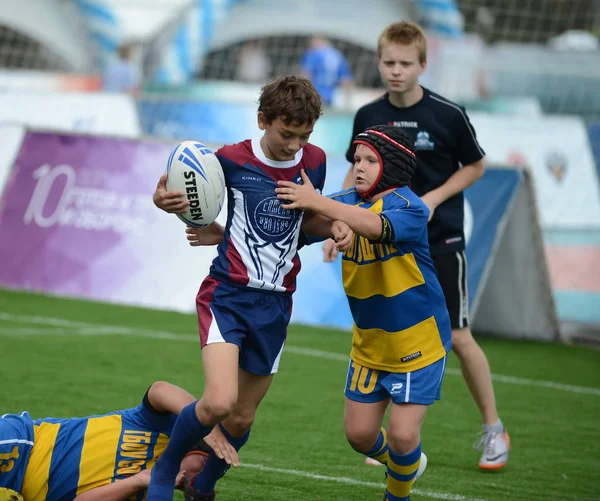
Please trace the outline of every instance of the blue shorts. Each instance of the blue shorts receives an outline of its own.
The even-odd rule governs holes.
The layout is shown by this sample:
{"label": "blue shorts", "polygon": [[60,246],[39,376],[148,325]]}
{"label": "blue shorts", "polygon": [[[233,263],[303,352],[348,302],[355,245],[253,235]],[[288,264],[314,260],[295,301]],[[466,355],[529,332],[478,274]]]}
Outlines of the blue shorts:
{"label": "blue shorts", "polygon": [[240,348],[239,367],[252,374],[264,376],[276,373],[285,342],[292,309],[292,295],[272,293],[229,285],[209,276],[203,281],[196,299],[201,345],[202,349],[209,344],[224,342],[235,344]]}
{"label": "blue shorts", "polygon": [[393,373],[366,368],[350,360],[346,383],[345,396],[349,399],[357,402],[372,403],[381,401],[391,397],[392,402],[396,404],[410,403],[426,405],[430,405],[440,399],[442,382],[444,374],[447,356],[417,371],[405,373]]}
{"label": "blue shorts", "polygon": [[28,413],[24,412],[18,415],[10,414],[0,415],[0,487],[8,488],[20,493],[21,492],[25,474],[30,454],[34,444],[34,440],[33,423]]}

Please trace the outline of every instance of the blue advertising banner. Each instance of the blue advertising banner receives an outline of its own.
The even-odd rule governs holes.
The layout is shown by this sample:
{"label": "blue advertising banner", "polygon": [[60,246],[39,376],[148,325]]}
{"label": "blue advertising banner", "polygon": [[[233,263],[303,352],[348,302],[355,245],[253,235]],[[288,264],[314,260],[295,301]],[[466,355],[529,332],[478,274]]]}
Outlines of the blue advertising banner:
{"label": "blue advertising banner", "polygon": [[[521,181],[521,172],[517,170],[497,169],[488,169],[483,177],[466,191],[465,216],[465,231],[467,243],[469,301],[472,305],[481,291],[482,279],[490,262],[498,235]],[[301,250],[302,270],[298,278],[298,287],[294,297],[294,310],[292,321],[305,324],[333,326],[344,329],[350,329],[353,323],[342,285],[340,257],[335,263],[323,263],[322,244],[314,244]],[[338,192],[348,168],[348,162],[341,156],[328,155],[327,182],[324,189],[326,193]]]}
{"label": "blue advertising banner", "polygon": [[522,175],[519,170],[493,169],[488,169],[482,178],[465,191],[466,198],[465,207],[465,229],[467,241],[468,280],[469,302],[473,304],[480,290],[481,281],[491,257],[502,224],[505,220],[512,200],[517,191]]}
{"label": "blue advertising banner", "polygon": [[593,122],[588,124],[588,129],[590,142],[592,149],[596,166],[598,173],[598,177],[600,180],[600,122]]}

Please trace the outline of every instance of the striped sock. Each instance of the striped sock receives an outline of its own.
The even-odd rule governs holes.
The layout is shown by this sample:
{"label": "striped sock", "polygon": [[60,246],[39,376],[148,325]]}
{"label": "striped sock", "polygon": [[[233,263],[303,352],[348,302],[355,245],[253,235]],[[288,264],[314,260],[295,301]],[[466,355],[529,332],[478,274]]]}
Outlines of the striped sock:
{"label": "striped sock", "polygon": [[387,434],[385,429],[381,428],[376,442],[372,449],[364,454],[367,456],[378,461],[383,464],[387,466],[389,459],[389,451],[387,439]]}
{"label": "striped sock", "polygon": [[389,453],[386,499],[390,501],[410,501],[410,491],[420,464],[421,452],[421,443],[413,451],[404,455],[395,454],[390,448]]}

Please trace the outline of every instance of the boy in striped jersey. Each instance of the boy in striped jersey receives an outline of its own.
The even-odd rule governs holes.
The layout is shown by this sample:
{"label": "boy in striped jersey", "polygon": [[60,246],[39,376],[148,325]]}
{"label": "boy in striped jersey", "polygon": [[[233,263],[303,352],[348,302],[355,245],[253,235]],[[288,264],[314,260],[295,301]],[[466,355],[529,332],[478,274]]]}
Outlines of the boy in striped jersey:
{"label": "boy in striped jersey", "polygon": [[[424,469],[426,459],[421,450],[420,429],[429,405],[439,398],[447,354],[452,345],[450,321],[444,298],[429,251],[427,223],[430,212],[425,204],[408,186],[417,164],[412,138],[400,128],[385,125],[371,127],[357,135],[353,143],[353,175],[355,187],[326,198],[315,191],[308,177],[302,172],[303,185],[280,180],[277,194],[288,209],[304,209],[347,224],[355,234],[353,245],[343,253],[342,270],[344,286],[354,321],[351,353],[345,393],[346,399],[344,420],[346,437],[355,450],[387,465],[387,488],[384,499],[390,501],[408,501],[412,484]],[[391,410],[387,431],[381,426],[391,399]]]}

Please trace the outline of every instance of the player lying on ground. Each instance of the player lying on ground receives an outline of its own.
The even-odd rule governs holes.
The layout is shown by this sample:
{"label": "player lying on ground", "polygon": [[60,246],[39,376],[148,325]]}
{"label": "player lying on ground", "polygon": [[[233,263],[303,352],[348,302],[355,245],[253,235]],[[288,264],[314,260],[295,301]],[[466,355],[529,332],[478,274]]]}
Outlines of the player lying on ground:
{"label": "player lying on ground", "polygon": [[[150,480],[150,470],[167,445],[177,416],[185,406],[196,400],[190,393],[167,382],[156,382],[148,389],[141,404],[133,408],[112,412],[105,415],[66,419],[48,418],[33,420],[26,411],[18,415],[6,414],[0,417],[0,486],[21,493],[26,501],[124,501],[132,498],[142,500]],[[240,462],[237,453],[217,427],[180,462],[177,478],[177,487],[182,488],[185,479],[198,473],[204,467],[210,448],[229,465],[237,466]]]}
{"label": "player lying on ground", "polygon": [[[400,127],[372,126],[354,139],[354,188],[326,197],[316,192],[307,176],[302,173],[303,185],[281,180],[276,191],[284,208],[309,210],[329,218],[345,222],[355,234],[354,242],[343,255],[342,266],[344,286],[354,320],[351,357],[347,378],[344,422],[346,436],[353,449],[387,465],[387,490],[383,498],[392,501],[407,501],[415,478],[422,472],[420,429],[429,405],[439,398],[447,354],[451,347],[451,328],[444,298],[429,251],[427,228],[429,208],[407,187],[417,164],[412,139]],[[383,418],[391,398],[392,403],[387,432],[382,428]]]}
{"label": "player lying on ground", "polygon": [[[321,113],[321,99],[309,80],[293,77],[279,77],[265,86],[259,99],[258,126],[264,133],[261,138],[224,146],[215,153],[222,166],[228,191],[228,214],[225,228],[216,223],[195,232],[197,245],[218,245],[217,254],[196,298],[205,386],[202,398],[184,409],[177,422],[169,445],[153,470],[147,501],[171,501],[179,463],[191,446],[219,423],[237,451],[247,442],[258,406],[266,394],[277,371],[285,342],[300,261],[298,254],[300,229],[312,235],[311,225],[316,227],[317,235],[326,238],[333,235],[341,248],[351,243],[351,233],[346,225],[298,210],[283,209],[274,191],[279,180],[299,180],[301,170],[317,189],[323,189],[326,168],[325,152],[308,142],[315,123]],[[204,470],[185,487],[186,500],[209,501],[215,498],[215,485],[227,465],[211,453]],[[168,212],[182,211],[187,203],[182,192],[167,192],[163,176],[154,195],[155,205]]]}

